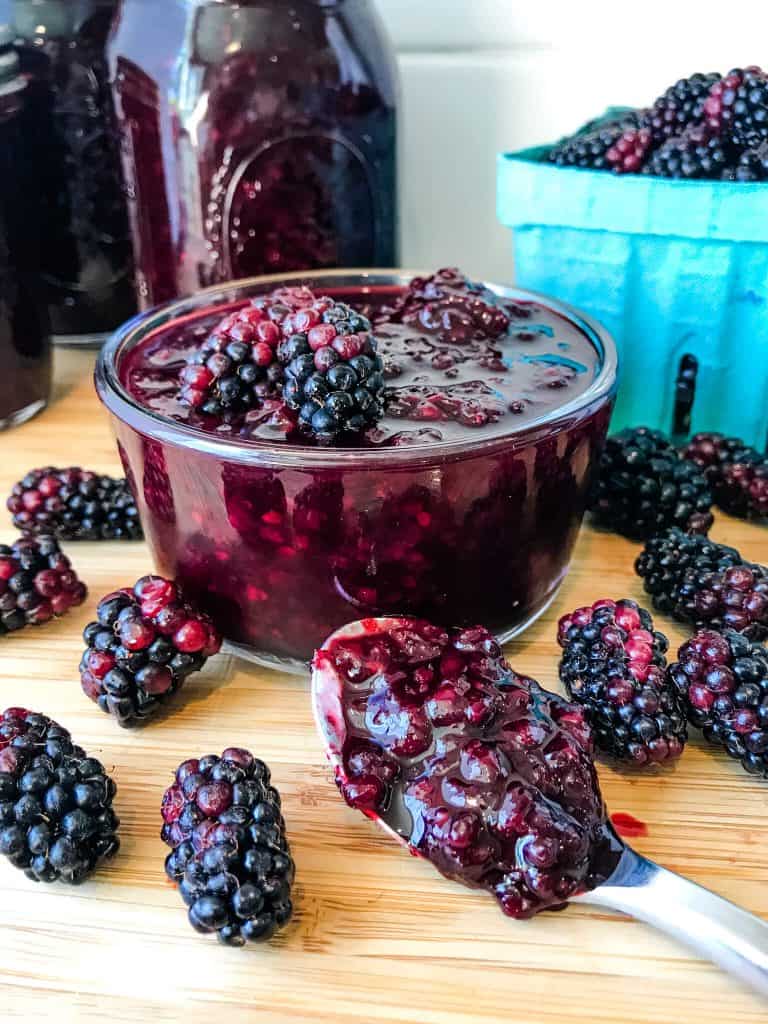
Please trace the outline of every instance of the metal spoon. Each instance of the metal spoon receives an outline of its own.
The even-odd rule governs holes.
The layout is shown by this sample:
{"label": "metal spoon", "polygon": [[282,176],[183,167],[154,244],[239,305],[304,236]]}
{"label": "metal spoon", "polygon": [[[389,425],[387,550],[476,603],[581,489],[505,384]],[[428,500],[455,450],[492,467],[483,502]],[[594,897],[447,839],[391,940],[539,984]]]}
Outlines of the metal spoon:
{"label": "metal spoon", "polygon": [[[623,851],[613,875],[594,889],[574,897],[570,901],[596,905],[619,911],[650,924],[686,945],[768,998],[768,923],[699,885],[644,858],[616,836],[616,840]],[[313,668],[312,679],[313,712],[318,730],[324,742],[328,758],[335,771],[343,768],[341,754],[346,736],[346,729],[341,690],[336,677]],[[407,836],[395,830],[376,814],[369,814],[389,836],[412,851]],[[345,637],[353,634],[353,628],[347,625],[343,630]],[[359,632],[365,632],[361,622]]]}

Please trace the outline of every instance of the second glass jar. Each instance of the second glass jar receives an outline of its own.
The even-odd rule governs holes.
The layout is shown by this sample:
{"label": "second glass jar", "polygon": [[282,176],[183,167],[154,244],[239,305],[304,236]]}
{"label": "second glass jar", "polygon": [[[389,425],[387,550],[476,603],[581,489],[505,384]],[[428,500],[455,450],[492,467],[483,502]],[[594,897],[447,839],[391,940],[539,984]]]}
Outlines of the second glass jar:
{"label": "second glass jar", "polygon": [[27,83],[25,144],[30,159],[25,174],[38,193],[39,212],[45,227],[46,243],[40,250],[39,267],[54,338],[67,343],[95,343],[136,312],[130,236],[106,57],[107,38],[119,6],[119,0],[0,0],[0,23],[9,25]]}
{"label": "second glass jar", "polygon": [[124,0],[109,54],[114,93],[123,136],[125,172],[131,213],[140,304],[146,307],[205,286],[248,275],[337,266],[390,266],[396,264],[396,78],[393,59],[371,0],[167,0],[159,12],[153,0]]}

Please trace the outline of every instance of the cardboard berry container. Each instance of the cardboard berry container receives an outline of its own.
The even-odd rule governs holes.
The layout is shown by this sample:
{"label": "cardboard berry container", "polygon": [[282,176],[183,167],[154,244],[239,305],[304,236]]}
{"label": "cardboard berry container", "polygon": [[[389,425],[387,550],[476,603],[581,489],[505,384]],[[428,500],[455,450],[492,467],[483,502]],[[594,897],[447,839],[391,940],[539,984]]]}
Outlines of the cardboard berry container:
{"label": "cardboard berry container", "polygon": [[516,278],[521,286],[553,294],[583,309],[603,323],[617,341],[622,369],[612,428],[644,424],[677,434],[709,429],[735,435],[763,450],[768,436],[768,183],[665,179],[557,166],[546,161],[549,145],[498,156],[497,207],[500,222],[512,230]]}

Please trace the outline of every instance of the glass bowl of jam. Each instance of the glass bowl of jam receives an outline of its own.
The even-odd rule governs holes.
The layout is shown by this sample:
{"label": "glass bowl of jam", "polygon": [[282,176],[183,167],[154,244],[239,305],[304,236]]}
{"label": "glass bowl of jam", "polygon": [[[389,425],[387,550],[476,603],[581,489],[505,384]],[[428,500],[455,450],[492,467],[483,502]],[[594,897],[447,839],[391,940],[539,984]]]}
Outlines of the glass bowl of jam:
{"label": "glass bowl of jam", "polygon": [[[617,356],[612,338],[585,314],[539,294],[492,284],[470,285],[450,270],[413,282],[422,299],[414,299],[410,273],[335,271],[245,280],[211,288],[140,315],[121,328],[101,352],[96,372],[97,391],[108,410],[158,572],[175,578],[212,616],[232,647],[243,655],[273,666],[304,671],[315,648],[344,622],[369,616],[406,614],[452,625],[487,624],[502,642],[519,633],[548,607],[567,572],[593,473],[606,435],[616,388]],[[280,416],[260,408],[226,420],[208,416],[180,401],[180,372],[223,317],[283,287],[300,286],[348,304],[371,319],[386,382],[384,417],[351,441],[326,446],[285,431]],[[490,321],[503,314],[504,330],[490,337],[467,327],[467,308],[490,310]]]}

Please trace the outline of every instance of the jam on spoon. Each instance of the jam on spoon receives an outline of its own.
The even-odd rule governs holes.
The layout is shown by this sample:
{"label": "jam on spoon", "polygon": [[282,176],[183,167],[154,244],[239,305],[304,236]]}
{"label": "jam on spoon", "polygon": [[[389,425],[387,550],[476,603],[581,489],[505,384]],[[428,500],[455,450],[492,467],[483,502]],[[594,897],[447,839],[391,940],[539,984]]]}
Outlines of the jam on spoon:
{"label": "jam on spoon", "polygon": [[592,759],[592,738],[582,710],[511,670],[492,635],[485,628],[443,629],[415,619],[367,619],[337,631],[314,656],[315,715],[327,742],[341,792],[348,804],[375,818],[448,877],[495,894],[505,914],[524,919],[543,909],[560,909],[569,898],[604,881],[616,866],[621,852],[609,825]]}
{"label": "jam on spoon", "polygon": [[592,761],[592,739],[581,709],[511,670],[492,635],[485,628],[444,629],[416,619],[368,618],[351,623],[332,634],[314,655],[312,685],[315,718],[344,799],[380,824],[391,836],[431,862],[447,877],[493,893],[508,916],[524,918],[546,909],[560,909],[569,901],[590,903],[633,915],[674,937],[768,997],[768,924],[741,908],[637,854],[619,838],[608,819]]}

